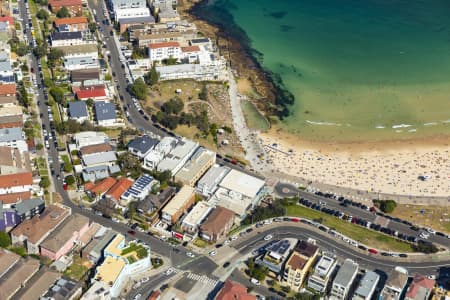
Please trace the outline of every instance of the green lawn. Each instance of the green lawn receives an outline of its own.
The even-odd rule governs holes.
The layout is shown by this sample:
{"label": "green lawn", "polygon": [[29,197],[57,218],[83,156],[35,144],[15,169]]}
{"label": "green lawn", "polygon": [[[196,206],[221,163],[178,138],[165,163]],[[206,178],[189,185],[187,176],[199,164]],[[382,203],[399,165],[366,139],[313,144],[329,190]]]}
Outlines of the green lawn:
{"label": "green lawn", "polygon": [[74,280],[79,281],[85,274],[88,270],[88,267],[83,264],[83,260],[79,259],[76,259],[72,264],[72,265],[67,268],[63,274]]}
{"label": "green lawn", "polygon": [[357,241],[378,249],[402,252],[412,252],[414,251],[411,244],[405,242],[384,234],[361,227],[337,218],[315,210],[298,205],[290,205],[286,207],[288,216],[304,217],[313,220],[321,219],[322,224]]}

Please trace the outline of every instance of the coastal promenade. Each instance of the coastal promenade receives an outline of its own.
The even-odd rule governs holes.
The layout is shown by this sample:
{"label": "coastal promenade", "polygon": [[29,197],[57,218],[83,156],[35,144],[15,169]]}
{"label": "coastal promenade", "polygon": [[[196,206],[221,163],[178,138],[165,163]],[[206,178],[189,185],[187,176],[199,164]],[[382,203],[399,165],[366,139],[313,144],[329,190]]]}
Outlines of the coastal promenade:
{"label": "coastal promenade", "polygon": [[[238,94],[237,85],[232,70],[228,70],[229,82],[229,90],[230,102],[233,120],[233,126],[242,146],[245,150],[245,158],[250,162],[251,166],[254,170],[267,178],[276,182],[278,181],[290,183],[296,186],[302,186],[312,191],[318,191],[329,192],[344,196],[362,202],[374,199],[392,199],[399,203],[404,204],[435,205],[448,205],[450,201],[450,196],[414,195],[412,190],[408,190],[411,194],[407,192],[401,193],[388,193],[381,191],[377,192],[369,189],[360,189],[325,183],[317,180],[312,180],[316,175],[336,177],[341,180],[346,180],[343,175],[344,165],[340,171],[338,166],[335,170],[326,171],[319,167],[310,173],[306,173],[307,177],[297,176],[289,174],[298,169],[302,158],[298,155],[293,157],[289,161],[290,150],[283,151],[279,149],[275,149],[267,140],[263,141],[259,132],[252,131],[247,126],[241,105],[242,96]],[[367,179],[367,184],[370,181],[376,184],[383,180],[389,180],[375,174],[372,177]],[[310,159],[309,167],[314,169],[314,165],[326,165],[327,161],[315,160]],[[402,178],[402,173],[398,172],[395,176],[400,180],[410,180],[407,185],[412,186],[414,183],[412,178]],[[443,160],[443,169],[445,169],[445,164],[450,162]],[[372,167],[366,164],[362,167],[370,169]],[[417,184],[423,183],[414,178]],[[280,164],[284,164],[284,168],[280,168]],[[352,176],[368,176],[363,174]],[[396,173],[396,170],[391,170],[392,173]],[[341,176],[335,174],[337,171]],[[415,161],[415,157],[410,158]],[[353,160],[349,159],[349,164]],[[445,190],[445,185],[441,187]],[[335,167],[330,164],[331,168]],[[450,172],[450,164],[448,167]],[[327,166],[325,170],[329,170]]]}

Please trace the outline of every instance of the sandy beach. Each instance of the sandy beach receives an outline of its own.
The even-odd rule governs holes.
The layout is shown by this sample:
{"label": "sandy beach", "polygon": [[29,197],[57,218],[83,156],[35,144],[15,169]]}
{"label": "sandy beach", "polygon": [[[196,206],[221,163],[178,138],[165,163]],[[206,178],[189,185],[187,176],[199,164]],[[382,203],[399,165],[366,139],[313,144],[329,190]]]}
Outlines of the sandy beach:
{"label": "sandy beach", "polygon": [[[271,132],[260,134],[259,137],[266,154],[266,165],[277,171],[305,179],[305,180],[378,193],[384,193],[413,196],[450,196],[450,148],[448,138],[423,140],[423,141],[344,144],[319,144],[301,140],[297,137],[272,130]],[[426,176],[427,180],[419,180],[418,176]]]}

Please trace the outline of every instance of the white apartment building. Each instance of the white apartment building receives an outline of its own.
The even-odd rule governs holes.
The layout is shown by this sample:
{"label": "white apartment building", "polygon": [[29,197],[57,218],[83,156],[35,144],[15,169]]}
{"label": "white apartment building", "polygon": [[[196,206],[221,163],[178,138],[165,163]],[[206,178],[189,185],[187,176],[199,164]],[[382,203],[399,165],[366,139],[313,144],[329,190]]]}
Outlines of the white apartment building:
{"label": "white apartment building", "polygon": [[328,283],[336,267],[336,261],[334,258],[324,255],[319,260],[314,269],[313,274],[309,277],[307,286],[312,289],[316,290],[317,292],[321,293],[325,292],[328,286]]}
{"label": "white apartment building", "polygon": [[181,48],[179,43],[177,42],[163,42],[161,43],[156,43],[148,45],[148,49],[149,57],[152,62],[157,61],[161,61],[165,59],[171,58],[180,59],[181,55]]}
{"label": "white apartment building", "polygon": [[161,160],[172,151],[178,142],[179,141],[175,138],[171,137],[164,137],[144,158],[143,165],[142,167],[147,170],[151,170],[155,169]]}
{"label": "white apartment building", "polygon": [[380,276],[376,273],[372,271],[367,271],[364,275],[359,284],[352,298],[352,300],[370,300],[372,297],[376,289],[378,283],[380,279]]}
{"label": "white apartment building", "polygon": [[121,19],[125,19],[141,17],[147,17],[151,16],[149,8],[145,7],[135,7],[133,8],[129,8],[115,9],[114,12],[115,21],[119,23]]}
{"label": "white apartment building", "polygon": [[350,259],[346,259],[343,264],[340,268],[334,280],[333,280],[330,298],[330,300],[346,300],[348,297],[353,283],[357,275],[359,266],[354,261]]}

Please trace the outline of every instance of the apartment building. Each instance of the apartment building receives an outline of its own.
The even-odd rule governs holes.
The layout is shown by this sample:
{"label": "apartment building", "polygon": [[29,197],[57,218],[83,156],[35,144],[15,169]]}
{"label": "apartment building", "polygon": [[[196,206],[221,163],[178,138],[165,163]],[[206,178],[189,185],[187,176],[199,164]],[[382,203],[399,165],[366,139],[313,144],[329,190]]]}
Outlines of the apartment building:
{"label": "apartment building", "polygon": [[323,255],[319,260],[314,268],[313,274],[309,277],[307,285],[310,288],[320,293],[327,291],[329,281],[333,274],[336,267],[336,260],[329,256]]}
{"label": "apartment building", "polygon": [[376,289],[378,283],[380,279],[380,276],[376,273],[372,271],[367,271],[362,278],[352,298],[352,300],[370,300],[372,297]]}
{"label": "apartment building", "polygon": [[346,259],[343,264],[339,269],[334,280],[333,281],[331,291],[330,300],[346,300],[348,297],[358,272],[359,266],[357,263],[350,259]]}

